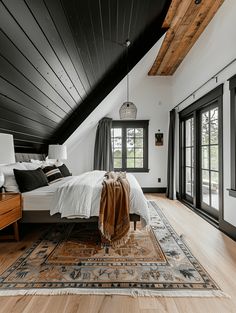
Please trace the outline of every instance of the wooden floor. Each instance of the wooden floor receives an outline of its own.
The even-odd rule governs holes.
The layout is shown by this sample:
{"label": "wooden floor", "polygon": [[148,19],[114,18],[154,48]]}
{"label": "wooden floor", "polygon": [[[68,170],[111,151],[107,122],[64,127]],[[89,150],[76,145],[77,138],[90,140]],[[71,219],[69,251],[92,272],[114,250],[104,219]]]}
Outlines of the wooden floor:
{"label": "wooden floor", "polygon": [[[32,296],[0,297],[0,313],[42,313],[46,312],[53,313],[74,313],[78,312],[85,313],[93,313],[97,312],[102,313],[152,313],[156,312],[161,313],[167,312],[174,313],[236,313],[236,243],[195,214],[177,201],[171,201],[157,194],[148,194],[148,199],[155,200],[166,215],[172,225],[180,236],[181,233],[185,242],[197,258],[226,294],[231,295],[231,299],[225,298],[144,298],[146,297],[135,298],[123,296],[81,296],[75,295],[53,296]],[[32,229],[32,234],[24,236],[22,241],[18,243],[0,243],[0,271],[15,260],[24,248],[30,245],[36,234]]]}

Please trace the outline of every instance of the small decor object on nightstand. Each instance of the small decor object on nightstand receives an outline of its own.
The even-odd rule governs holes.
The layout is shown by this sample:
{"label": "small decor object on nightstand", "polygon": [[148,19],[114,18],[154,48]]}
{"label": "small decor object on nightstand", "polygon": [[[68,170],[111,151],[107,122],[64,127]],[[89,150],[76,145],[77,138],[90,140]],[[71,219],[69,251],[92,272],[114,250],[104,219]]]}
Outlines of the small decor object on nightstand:
{"label": "small decor object on nightstand", "polygon": [[163,133],[155,133],[155,145],[158,146],[163,146]]}
{"label": "small decor object on nightstand", "polygon": [[18,193],[4,193],[0,194],[0,230],[1,230],[10,225],[13,224],[14,230],[14,235],[6,235],[0,236],[0,240],[14,239],[18,241],[19,241],[19,239],[18,220],[22,217],[21,200],[21,195]]}

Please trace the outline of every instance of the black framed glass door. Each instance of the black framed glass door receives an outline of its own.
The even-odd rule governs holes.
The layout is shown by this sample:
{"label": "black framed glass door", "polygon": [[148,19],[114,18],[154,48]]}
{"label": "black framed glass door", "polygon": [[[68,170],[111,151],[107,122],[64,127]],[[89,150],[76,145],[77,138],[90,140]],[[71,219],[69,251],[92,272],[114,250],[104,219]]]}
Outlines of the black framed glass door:
{"label": "black framed glass door", "polygon": [[200,160],[200,199],[201,209],[212,215],[213,217],[218,219],[219,215],[219,160],[219,110],[216,102],[215,104],[211,105],[200,112],[200,119],[201,123],[200,130],[200,135],[201,139],[200,146],[201,153]]}
{"label": "black framed glass door", "polygon": [[211,220],[218,221],[223,219],[223,148],[222,101],[223,87],[219,86],[211,92],[201,98],[179,113],[180,119],[180,198],[186,202],[199,213],[209,217]]}
{"label": "black framed glass door", "polygon": [[192,203],[193,203],[194,193],[194,187],[195,183],[194,178],[194,121],[193,117],[188,117],[184,122],[184,149],[183,154],[184,164],[183,168],[184,184],[183,183],[184,191],[184,198],[188,201]]}

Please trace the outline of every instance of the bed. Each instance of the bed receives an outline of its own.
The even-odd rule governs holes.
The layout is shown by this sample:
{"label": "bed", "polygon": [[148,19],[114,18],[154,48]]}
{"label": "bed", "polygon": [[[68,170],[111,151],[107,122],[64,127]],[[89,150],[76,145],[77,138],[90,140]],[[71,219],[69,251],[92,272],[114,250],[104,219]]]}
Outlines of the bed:
{"label": "bed", "polygon": [[[47,186],[36,189],[28,192],[22,193],[23,217],[21,222],[26,223],[53,223],[64,222],[68,223],[75,222],[95,222],[98,220],[99,212],[99,206],[103,180],[105,172],[103,171],[92,171],[76,176],[65,177],[59,181]],[[134,224],[134,228],[136,228],[136,222],[141,220],[143,226],[149,224],[149,217],[147,201],[144,196],[140,186],[135,178],[131,173],[126,175],[130,185],[130,219]],[[72,208],[63,212],[63,207]],[[73,209],[77,206],[76,210]]]}
{"label": "bed", "polygon": [[[75,176],[64,177],[63,179],[48,186],[42,187],[28,192],[22,193],[22,206],[23,212],[21,222],[26,223],[62,223],[60,222],[70,223],[96,222],[98,221],[100,196],[102,188],[102,181],[105,171],[92,171],[87,174],[95,173],[95,176],[98,176],[98,181],[94,188],[96,201],[93,202],[93,207],[88,217],[82,218],[79,216],[72,218],[62,217],[61,213],[55,211],[53,215],[50,214],[53,204],[55,193],[64,184],[73,180]],[[141,220],[143,226],[148,225],[150,220],[147,201],[138,182],[132,174],[127,174],[131,189],[130,196],[130,221],[134,222],[134,230],[136,227],[136,223]],[[41,154],[15,153],[17,162],[30,162],[30,160],[45,160],[45,155]]]}

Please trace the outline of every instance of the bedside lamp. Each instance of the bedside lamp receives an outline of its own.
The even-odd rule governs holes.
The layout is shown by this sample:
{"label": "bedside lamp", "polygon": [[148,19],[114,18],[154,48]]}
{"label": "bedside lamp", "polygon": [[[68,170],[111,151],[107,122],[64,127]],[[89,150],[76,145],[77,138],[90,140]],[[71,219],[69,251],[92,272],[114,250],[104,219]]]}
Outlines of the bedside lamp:
{"label": "bedside lamp", "polygon": [[66,160],[67,158],[67,150],[65,145],[61,145],[57,144],[58,145],[49,145],[48,154],[48,158],[51,159],[55,159],[57,160],[55,164],[57,166],[59,166],[63,164],[64,163],[60,161],[62,160]]}
{"label": "bedside lamp", "polygon": [[[9,134],[1,133],[0,134],[0,147],[1,151],[0,156],[0,165],[2,164],[6,164],[15,163],[15,154],[14,147],[13,136]],[[3,174],[0,169],[0,189],[1,189],[4,183],[4,174]]]}

